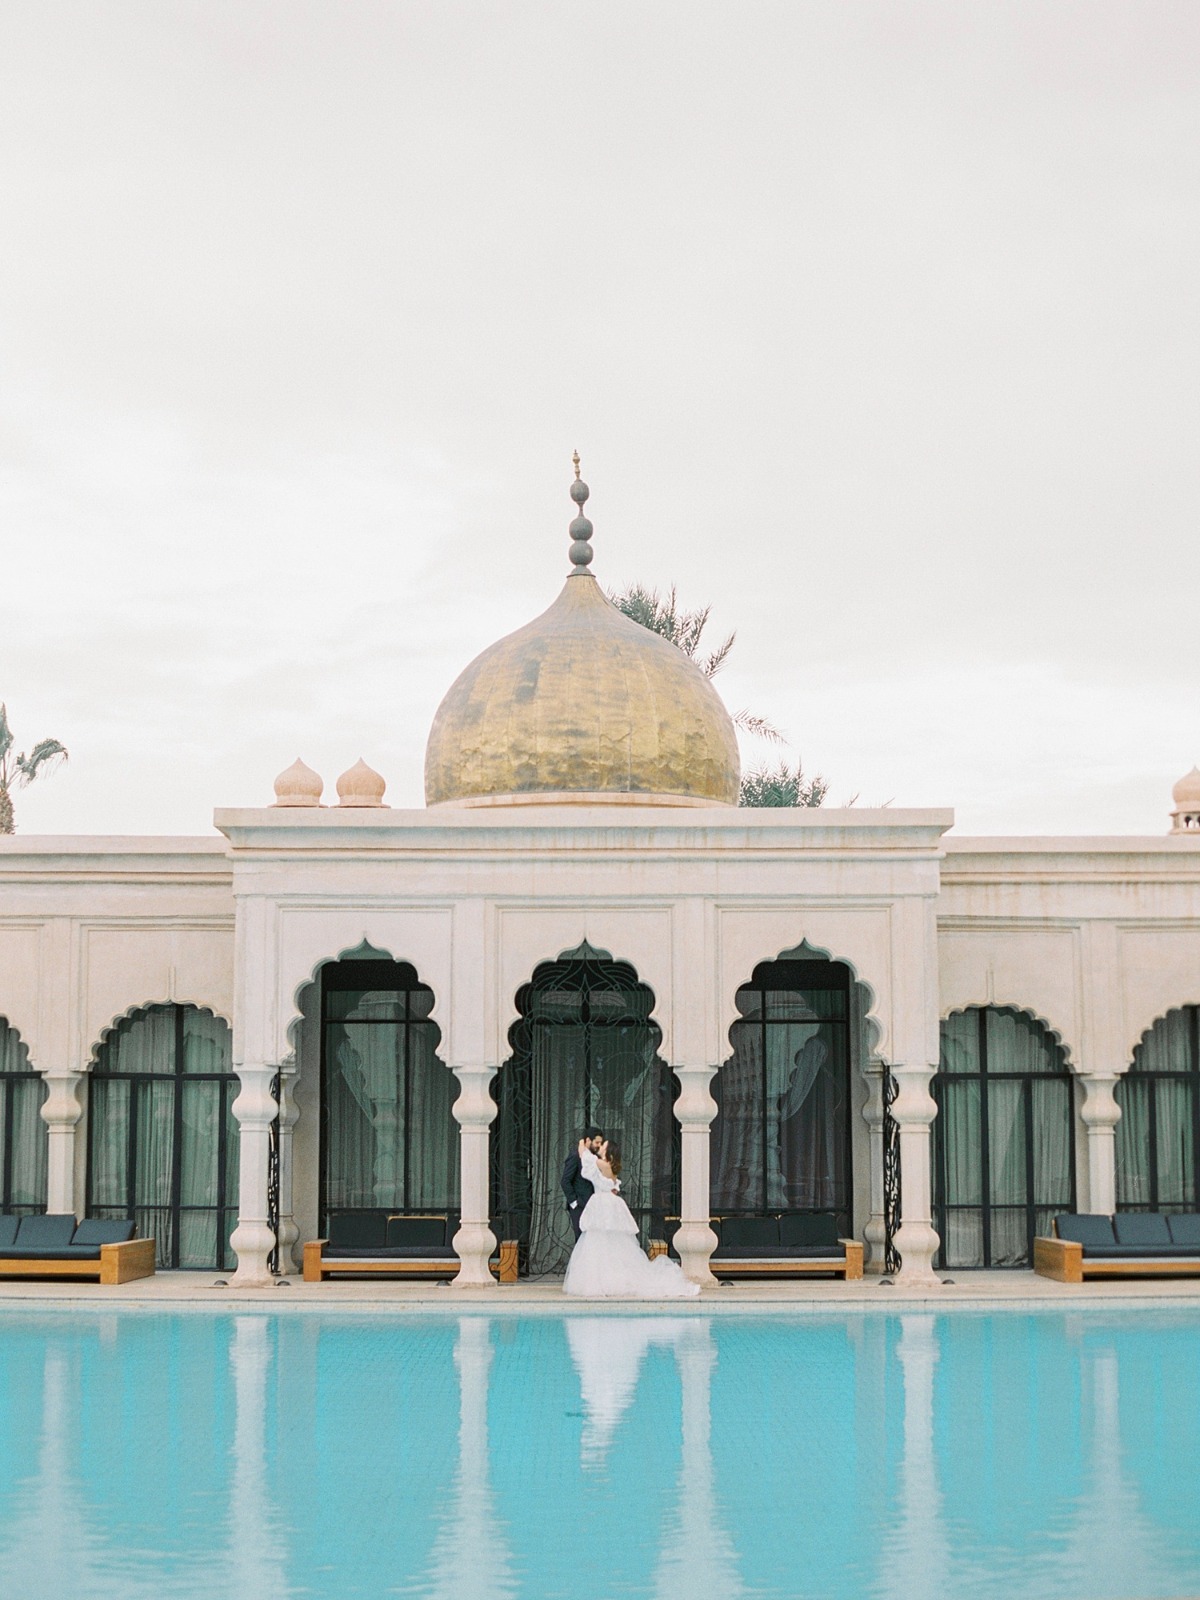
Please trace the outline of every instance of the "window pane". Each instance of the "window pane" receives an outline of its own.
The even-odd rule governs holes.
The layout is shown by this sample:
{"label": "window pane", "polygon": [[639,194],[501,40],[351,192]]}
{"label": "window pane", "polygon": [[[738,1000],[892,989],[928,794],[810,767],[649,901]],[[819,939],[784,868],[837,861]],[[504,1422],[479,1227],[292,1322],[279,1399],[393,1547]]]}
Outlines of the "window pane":
{"label": "window pane", "polygon": [[1196,1070],[1191,1058],[1191,1022],[1187,1010],[1179,1009],[1170,1012],[1156,1022],[1148,1037],[1135,1049],[1131,1069],[1133,1073],[1186,1072]]}
{"label": "window pane", "polygon": [[214,1206],[217,1202],[218,1178],[218,1122],[221,1098],[221,1084],[208,1081],[184,1082],[180,1085],[182,1134],[180,1199],[183,1206]]}
{"label": "window pane", "polygon": [[1065,1064],[1060,1049],[1041,1023],[1025,1014],[1002,1008],[987,1008],[986,1017],[989,1073],[1036,1073],[1062,1071]]}
{"label": "window pane", "polygon": [[127,1080],[109,1080],[93,1074],[89,1087],[89,1154],[92,1204],[96,1207],[119,1208],[123,1215],[127,1209],[127,1168],[131,1086]]}
{"label": "window pane", "polygon": [[326,1035],[328,1202],[331,1207],[383,1207],[403,1209],[403,1150],[404,1128],[402,1027],[395,1024],[375,1025],[348,1023],[328,1027]]}
{"label": "window pane", "polygon": [[1158,1185],[1157,1203],[1161,1207],[1195,1205],[1195,1161],[1193,1145],[1193,1110],[1194,1082],[1161,1077],[1155,1084],[1157,1123]]}
{"label": "window pane", "polygon": [[183,1013],[183,1072],[188,1073],[218,1074],[231,1072],[231,1033],[224,1020],[189,1007]]}
{"label": "window pane", "polygon": [[946,1205],[979,1205],[982,1200],[982,1181],[980,1117],[981,1087],[978,1080],[954,1081],[947,1080],[938,1085],[940,1106],[938,1122],[943,1152],[943,1168],[945,1175],[945,1193],[942,1198]]}
{"label": "window pane", "polygon": [[180,1215],[179,1226],[179,1264],[181,1268],[203,1269],[217,1266],[217,1212],[213,1211],[195,1211],[183,1210]]}
{"label": "window pane", "polygon": [[977,1009],[951,1015],[941,1025],[941,1042],[940,1071],[952,1073],[978,1073],[981,1069],[979,1050],[979,1022]]}
{"label": "window pane", "polygon": [[1035,1078],[1027,1085],[1032,1101],[1034,1203],[1069,1210],[1072,1196],[1071,1137],[1074,1109],[1071,1083],[1063,1080],[1039,1080]]}
{"label": "window pane", "polygon": [[[9,1084],[11,1115],[11,1160],[9,1205],[16,1208],[38,1208],[45,1206],[46,1194],[48,1143],[48,1129],[39,1111],[48,1094],[48,1087],[40,1077],[16,1079]],[[0,1104],[4,1099],[3,1087],[0,1083]],[[0,1142],[4,1136],[4,1129],[0,1125]]]}
{"label": "window pane", "polygon": [[1019,1203],[1025,1201],[1027,1185],[1026,1158],[1026,1130],[1024,1112],[1023,1086],[1020,1081],[1002,1081],[988,1084],[989,1157],[990,1165],[991,1200],[994,1205]]}
{"label": "window pane", "polygon": [[991,1240],[991,1259],[989,1264],[995,1268],[1024,1266],[1028,1261],[1027,1213],[1024,1208],[995,1207],[992,1211],[990,1222]]}
{"label": "window pane", "polygon": [[1119,1209],[1152,1205],[1150,1149],[1150,1101],[1155,1085],[1147,1078],[1128,1073],[1116,1084],[1115,1097],[1121,1109],[1121,1116],[1116,1127],[1117,1200]]}
{"label": "window pane", "polygon": [[173,1073],[175,1069],[176,1020],[174,1007],[154,1007],[123,1021],[102,1047],[100,1058],[103,1070],[123,1074]]}
{"label": "window pane", "polygon": [[944,1260],[947,1267],[966,1268],[984,1266],[982,1212],[978,1209],[948,1211],[943,1218],[943,1236],[942,1241]]}

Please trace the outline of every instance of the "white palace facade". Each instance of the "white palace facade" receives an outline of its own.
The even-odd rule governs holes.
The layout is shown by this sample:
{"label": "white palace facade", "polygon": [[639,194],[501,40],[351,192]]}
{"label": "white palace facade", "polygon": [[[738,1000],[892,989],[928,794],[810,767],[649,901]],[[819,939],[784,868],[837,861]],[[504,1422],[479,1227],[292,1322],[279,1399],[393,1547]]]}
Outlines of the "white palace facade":
{"label": "white palace facade", "polygon": [[249,1286],[295,1270],[304,1241],[324,1236],[331,1211],[446,1212],[456,1220],[457,1285],[488,1285],[497,1235],[520,1239],[523,1272],[560,1271],[569,1239],[556,1181],[564,1154],[584,1123],[597,1122],[622,1143],[628,1196],[648,1240],[669,1229],[687,1273],[709,1285],[714,1217],[829,1212],[865,1243],[867,1269],[919,1283],[947,1270],[1028,1264],[1032,1239],[1058,1210],[1196,1209],[1200,1121],[1200,772],[1177,784],[1169,831],[1153,838],[957,838],[951,810],[742,808],[734,728],[710,683],[680,650],[617,613],[592,577],[586,485],[575,481],[570,577],[549,611],[472,662],[446,696],[428,740],[425,809],[390,809],[381,779],[360,762],[322,805],[323,781],[299,762],[279,777],[273,805],[215,812],[213,837],[17,837],[0,840],[0,1210],[130,1216],[157,1239],[160,1267],[209,1269]]}

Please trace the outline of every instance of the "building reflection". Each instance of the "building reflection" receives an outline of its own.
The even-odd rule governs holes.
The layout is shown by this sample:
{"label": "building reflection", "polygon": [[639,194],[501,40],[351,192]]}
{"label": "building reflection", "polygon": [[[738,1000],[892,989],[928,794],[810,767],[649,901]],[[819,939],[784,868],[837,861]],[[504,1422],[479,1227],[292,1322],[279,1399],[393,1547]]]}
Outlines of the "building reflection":
{"label": "building reflection", "polygon": [[493,1356],[491,1320],[481,1316],[459,1317],[454,1357],[460,1391],[459,1452],[450,1508],[435,1539],[427,1585],[421,1592],[432,1600],[503,1600],[518,1593],[502,1522],[498,1516],[491,1480],[488,1420],[489,1379]]}

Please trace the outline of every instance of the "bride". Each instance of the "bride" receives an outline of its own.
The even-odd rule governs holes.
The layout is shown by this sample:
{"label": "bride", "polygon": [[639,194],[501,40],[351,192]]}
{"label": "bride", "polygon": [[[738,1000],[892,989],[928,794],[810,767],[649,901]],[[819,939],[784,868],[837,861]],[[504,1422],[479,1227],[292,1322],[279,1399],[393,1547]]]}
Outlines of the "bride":
{"label": "bride", "polygon": [[578,1145],[582,1176],[592,1184],[594,1192],[583,1210],[579,1237],[570,1259],[564,1283],[564,1293],[588,1297],[613,1296],[652,1299],[697,1296],[700,1286],[686,1279],[679,1265],[662,1256],[650,1261],[638,1245],[636,1221],[619,1195],[620,1154],[616,1146],[605,1140],[595,1154],[582,1139]]}

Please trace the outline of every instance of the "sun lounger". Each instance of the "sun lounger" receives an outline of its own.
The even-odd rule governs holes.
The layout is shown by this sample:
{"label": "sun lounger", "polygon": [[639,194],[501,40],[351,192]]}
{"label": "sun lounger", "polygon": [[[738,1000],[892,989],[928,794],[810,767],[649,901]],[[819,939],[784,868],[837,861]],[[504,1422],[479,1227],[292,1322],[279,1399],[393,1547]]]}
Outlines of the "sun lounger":
{"label": "sun lounger", "polygon": [[0,1214],[0,1277],[74,1277],[95,1279],[103,1285],[119,1284],[155,1273],[155,1240],[134,1238],[135,1224],[121,1220],[91,1219],[77,1223],[73,1214],[50,1214],[21,1217]]}
{"label": "sun lounger", "polygon": [[[459,1224],[456,1215],[397,1215],[378,1210],[331,1213],[328,1238],[305,1242],[303,1275],[306,1282],[319,1282],[332,1276],[387,1275],[448,1279],[458,1272],[459,1259],[452,1246]],[[491,1265],[502,1284],[517,1281],[518,1253],[517,1241],[504,1241]]]}
{"label": "sun lounger", "polygon": [[1110,1216],[1091,1214],[1064,1214],[1054,1219],[1052,1236],[1034,1240],[1034,1271],[1063,1283],[1080,1283],[1094,1277],[1191,1275],[1200,1274],[1200,1214],[1129,1213]]}
{"label": "sun lounger", "polygon": [[[848,1280],[861,1279],[863,1270],[863,1243],[838,1237],[837,1220],[832,1214],[793,1213],[767,1217],[714,1217],[709,1220],[719,1242],[710,1260],[711,1271],[718,1277],[834,1275]],[[649,1255],[661,1254],[661,1241],[651,1241]],[[667,1231],[672,1239],[679,1220],[669,1218]]]}

